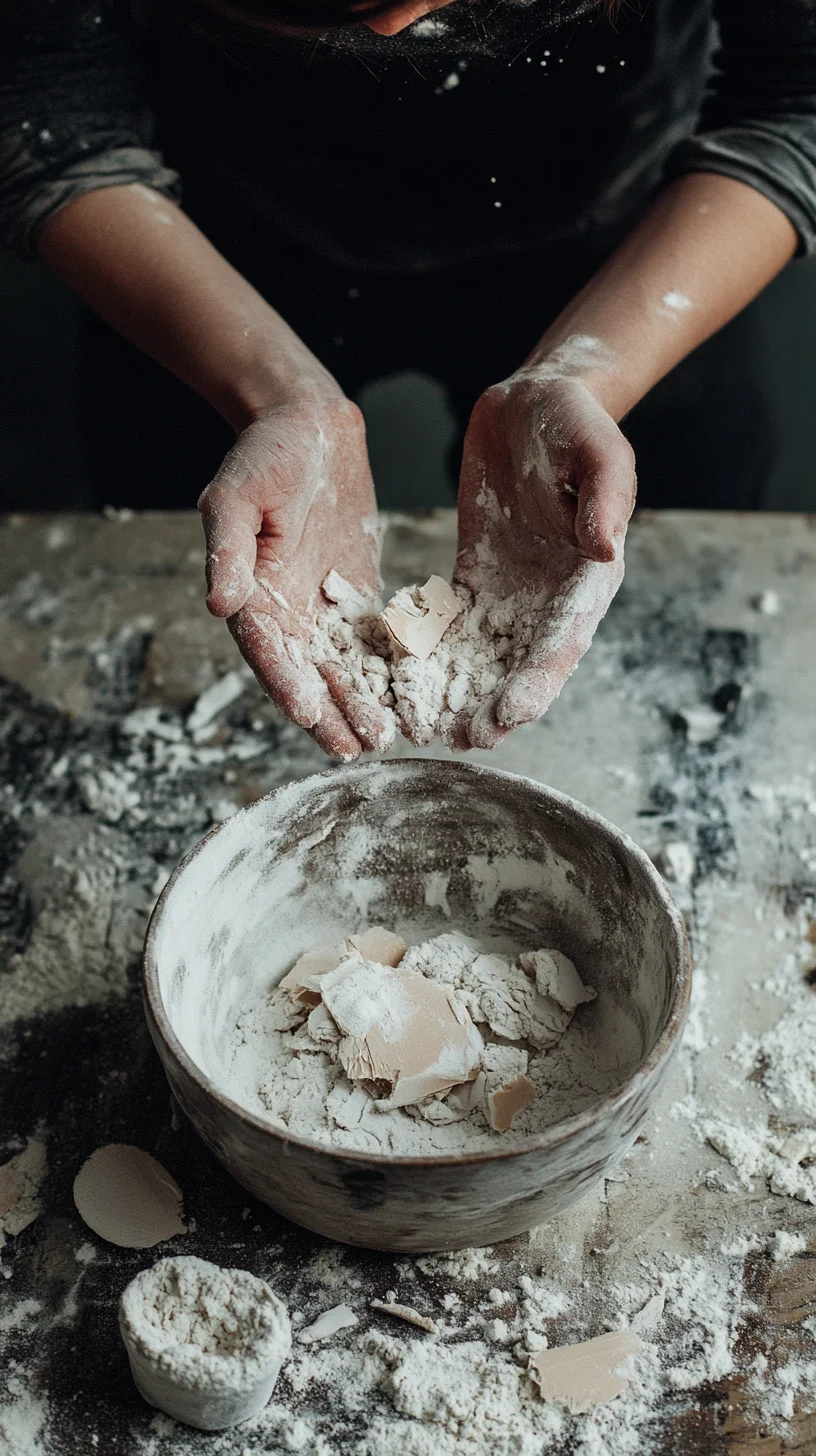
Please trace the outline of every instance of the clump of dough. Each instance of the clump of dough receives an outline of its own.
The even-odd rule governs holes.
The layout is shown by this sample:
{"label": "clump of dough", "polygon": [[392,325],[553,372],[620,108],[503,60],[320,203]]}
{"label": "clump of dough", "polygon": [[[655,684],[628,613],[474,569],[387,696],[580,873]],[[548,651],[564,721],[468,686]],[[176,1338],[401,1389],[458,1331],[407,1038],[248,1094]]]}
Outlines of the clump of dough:
{"label": "clump of dough", "polygon": [[[346,938],[343,944],[304,953],[271,995],[268,1025],[275,1031],[292,1030],[293,1049],[321,1053],[325,1061],[313,1081],[323,1085],[326,1107],[338,1125],[350,1129],[365,1122],[371,1111],[388,1112],[401,1108],[437,1126],[464,1120],[480,1109],[494,1131],[504,1132],[537,1095],[528,1073],[529,1048],[539,1051],[554,1046],[565,1033],[577,1006],[591,1000],[596,992],[584,986],[572,962],[556,950],[526,952],[517,957],[483,952],[477,941],[454,931],[408,949],[401,938],[379,926]],[[283,1089],[268,1087],[267,1103],[272,1111]],[[338,1083],[331,1065],[342,1067],[345,1083]]]}
{"label": "clump of dough", "polygon": [[381,616],[388,633],[394,661],[401,661],[406,655],[425,662],[440,643],[448,628],[464,608],[453,589],[439,576],[431,576],[424,586],[402,589],[395,594]]}

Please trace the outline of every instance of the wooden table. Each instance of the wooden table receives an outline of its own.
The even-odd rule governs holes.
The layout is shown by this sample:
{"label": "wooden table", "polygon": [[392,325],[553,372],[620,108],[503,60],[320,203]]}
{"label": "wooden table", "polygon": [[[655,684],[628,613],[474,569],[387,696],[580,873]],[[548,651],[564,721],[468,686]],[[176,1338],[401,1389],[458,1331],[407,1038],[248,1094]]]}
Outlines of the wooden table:
{"label": "wooden table", "polygon": [[[816,1249],[815,1207],[771,1192],[763,1175],[743,1182],[704,1138],[707,1118],[792,1124],[769,1101],[762,1070],[729,1058],[741,1035],[762,1036],[792,1007],[805,1017],[813,965],[816,886],[816,674],[816,520],[792,516],[644,515],[632,525],[626,583],[582,666],[545,719],[520,731],[486,761],[550,784],[584,801],[626,829],[655,857],[671,842],[693,851],[694,879],[677,890],[692,932],[698,973],[690,1035],[646,1137],[613,1181],[562,1218],[492,1252],[493,1272],[465,1280],[458,1265],[409,1269],[383,1256],[331,1250],[248,1199],[176,1117],[141,1018],[137,958],[147,913],[166,873],[211,824],[274,786],[326,766],[310,739],[280,718],[247,675],[233,684],[237,696],[193,742],[184,721],[199,693],[240,665],[230,635],[202,607],[200,526],[192,514],[109,517],[9,518],[0,528],[4,588],[0,603],[2,799],[0,946],[8,965],[0,977],[2,1156],[8,1157],[41,1128],[49,1161],[40,1216],[1,1249],[2,1271],[0,1453],[274,1452],[285,1448],[263,1424],[212,1438],[155,1421],[130,1384],[114,1321],[120,1288],[155,1254],[120,1250],[89,1235],[72,1207],[71,1180],[86,1155],[106,1141],[132,1142],[157,1154],[183,1187],[191,1231],[167,1249],[245,1266],[266,1277],[309,1318],[346,1298],[368,1322],[368,1298],[393,1287],[404,1300],[437,1309],[445,1289],[458,1291],[478,1333],[489,1285],[516,1292],[525,1273],[566,1295],[566,1306],[545,1323],[550,1344],[596,1334],[620,1314],[622,1286],[670,1284],[666,1314],[649,1337],[675,1371],[635,1449],[686,1454],[816,1452],[816,1416],[798,1409],[788,1422],[767,1413],[776,1370],[816,1361]],[[390,588],[450,570],[456,529],[451,513],[390,518],[384,567]],[[368,1416],[293,1393],[283,1379],[275,1400],[298,1411],[331,1452],[364,1451]],[[391,1420],[407,1451],[430,1449],[382,1394],[373,1394],[370,1417]],[[768,1242],[778,1229],[802,1233],[808,1247],[775,1262]],[[678,1303],[677,1288],[696,1271],[711,1292]],[[439,1451],[471,1451],[466,1432],[454,1440],[439,1427]],[[572,1451],[585,1425],[568,1422],[557,1450]],[[712,1329],[728,1315],[723,1354],[712,1347]],[[767,1357],[766,1394],[752,1361]],[[409,1341],[417,1332],[391,1324],[387,1333]]]}

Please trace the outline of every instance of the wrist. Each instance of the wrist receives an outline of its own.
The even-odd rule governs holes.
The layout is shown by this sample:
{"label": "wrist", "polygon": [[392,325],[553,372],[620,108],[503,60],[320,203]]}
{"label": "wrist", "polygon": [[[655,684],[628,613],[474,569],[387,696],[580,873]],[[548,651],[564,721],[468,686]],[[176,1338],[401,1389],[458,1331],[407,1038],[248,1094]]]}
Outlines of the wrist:
{"label": "wrist", "polygon": [[262,340],[254,358],[246,360],[224,383],[220,400],[210,400],[238,434],[270,411],[297,405],[311,404],[318,411],[322,406],[344,398],[343,391],[328,370],[298,341],[299,349],[282,350],[278,340]]}
{"label": "wrist", "polygon": [[514,377],[539,380],[543,382],[561,382],[584,388],[617,423],[640,398],[641,392],[630,378],[625,362],[616,350],[595,336],[573,333],[549,344],[546,337]]}

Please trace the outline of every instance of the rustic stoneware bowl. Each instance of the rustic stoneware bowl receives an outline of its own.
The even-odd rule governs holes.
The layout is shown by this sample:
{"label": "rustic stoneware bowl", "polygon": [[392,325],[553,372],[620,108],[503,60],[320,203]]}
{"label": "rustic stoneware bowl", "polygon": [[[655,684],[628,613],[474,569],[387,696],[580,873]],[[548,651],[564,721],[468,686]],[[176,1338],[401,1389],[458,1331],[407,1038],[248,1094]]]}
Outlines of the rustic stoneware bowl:
{"label": "rustic stoneware bowl", "polygon": [[[654,866],[629,838],[581,804],[521,777],[458,762],[409,759],[341,767],[279,789],[219,825],[180,865],[165,888],[149,925],[144,960],[147,1019],[174,1094],[198,1132],[239,1183],[272,1208],[311,1230],[354,1245],[418,1252],[492,1243],[517,1234],[570,1206],[600,1180],[631,1145],[677,1050],[690,992],[690,960],[682,919]],[[276,983],[302,951],[371,923],[384,923],[414,942],[453,927],[529,948],[554,945],[573,959],[599,999],[576,1014],[591,1014],[613,1091],[525,1140],[466,1155],[399,1158],[332,1148],[289,1133],[243,1104],[226,1052],[238,1015]]]}

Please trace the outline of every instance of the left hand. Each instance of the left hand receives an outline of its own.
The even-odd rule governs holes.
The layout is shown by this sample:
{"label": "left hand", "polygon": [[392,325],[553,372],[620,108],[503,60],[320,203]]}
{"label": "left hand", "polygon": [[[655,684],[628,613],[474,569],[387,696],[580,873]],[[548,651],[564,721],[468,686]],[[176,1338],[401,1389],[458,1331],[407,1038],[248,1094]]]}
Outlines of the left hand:
{"label": "left hand", "polygon": [[586,382],[546,364],[526,368],[485,392],[475,406],[466,436],[459,495],[459,546],[454,579],[477,593],[484,589],[486,557],[491,590],[505,598],[522,591],[539,596],[531,643],[493,695],[457,720],[453,734],[456,747],[492,748],[513,729],[544,714],[582,657],[621,582],[624,570],[623,541],[635,501],[636,481],[633,449]]}
{"label": "left hand", "polygon": [[359,756],[362,748],[385,752],[393,739],[393,721],[364,684],[329,661],[315,660],[312,648],[320,610],[328,604],[320,586],[332,567],[365,597],[374,599],[380,588],[376,505],[361,413],[337,388],[315,392],[305,386],[288,400],[263,412],[245,429],[199,501],[207,542],[208,610],[227,619],[232,635],[263,688],[288,718],[305,729],[328,754],[348,762]]}

